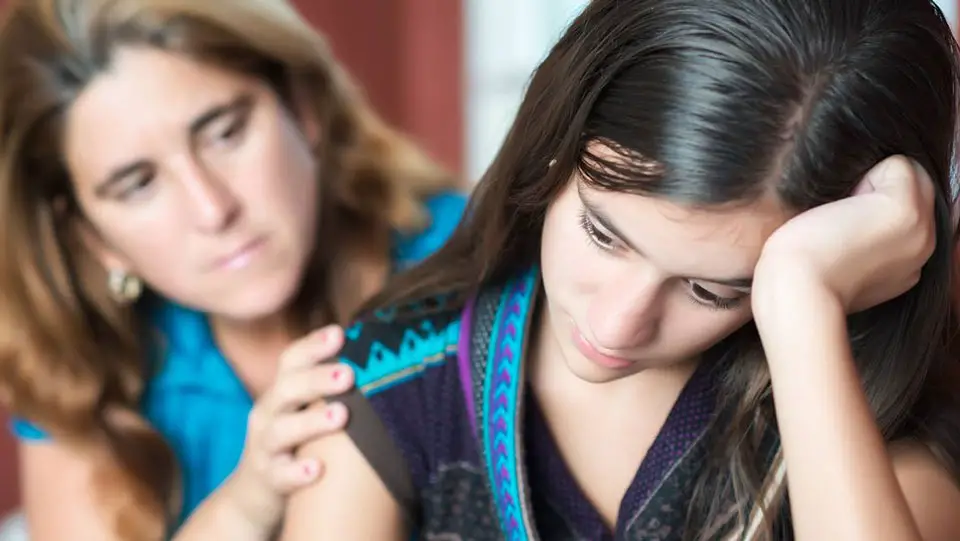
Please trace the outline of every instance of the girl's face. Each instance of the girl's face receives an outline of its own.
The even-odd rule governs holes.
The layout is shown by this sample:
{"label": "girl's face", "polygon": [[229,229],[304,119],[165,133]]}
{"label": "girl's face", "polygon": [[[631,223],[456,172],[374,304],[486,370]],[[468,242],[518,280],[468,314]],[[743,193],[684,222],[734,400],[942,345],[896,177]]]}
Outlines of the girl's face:
{"label": "girl's face", "polygon": [[650,368],[663,368],[695,359],[701,353],[751,320],[750,296],[752,275],[765,240],[791,216],[773,201],[705,210],[682,207],[660,199],[591,189],[576,175],[547,210],[542,234],[541,267],[547,302],[545,325],[548,340],[552,341],[568,367],[578,378],[593,382],[611,381]]}

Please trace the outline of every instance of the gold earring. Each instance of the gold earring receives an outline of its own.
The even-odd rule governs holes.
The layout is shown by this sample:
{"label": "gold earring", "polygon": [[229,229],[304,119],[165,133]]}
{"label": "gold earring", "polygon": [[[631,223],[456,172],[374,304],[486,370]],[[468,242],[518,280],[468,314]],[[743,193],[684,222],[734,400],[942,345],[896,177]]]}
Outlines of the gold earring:
{"label": "gold earring", "polygon": [[112,295],[116,301],[124,304],[133,302],[139,298],[142,293],[143,285],[141,280],[137,277],[119,269],[111,269],[108,275],[108,287]]}

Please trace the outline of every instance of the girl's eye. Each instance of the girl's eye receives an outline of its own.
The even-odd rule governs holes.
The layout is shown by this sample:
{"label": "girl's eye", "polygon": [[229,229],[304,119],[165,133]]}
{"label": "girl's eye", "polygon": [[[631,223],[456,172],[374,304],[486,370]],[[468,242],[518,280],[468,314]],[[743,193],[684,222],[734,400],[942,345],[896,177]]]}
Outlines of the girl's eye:
{"label": "girl's eye", "polygon": [[580,226],[594,245],[604,250],[614,250],[616,242],[614,238],[600,230],[585,212],[580,212]]}
{"label": "girl's eye", "polygon": [[725,310],[733,309],[740,306],[745,296],[731,297],[721,296],[709,290],[699,283],[691,281],[686,281],[690,289],[690,297],[699,304],[712,309]]}

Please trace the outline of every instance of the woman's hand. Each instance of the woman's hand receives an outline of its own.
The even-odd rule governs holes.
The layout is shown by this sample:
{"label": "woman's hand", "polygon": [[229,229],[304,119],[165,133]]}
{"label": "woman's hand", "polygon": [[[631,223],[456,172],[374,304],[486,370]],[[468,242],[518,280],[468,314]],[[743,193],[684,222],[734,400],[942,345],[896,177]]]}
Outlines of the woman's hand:
{"label": "woman's hand", "polygon": [[768,238],[755,271],[752,303],[756,322],[761,331],[771,317],[794,310],[795,306],[783,307],[784,302],[828,299],[839,304],[847,314],[872,307],[903,294],[918,282],[922,268],[935,248],[934,187],[927,173],[918,164],[903,156],[891,156],[874,166],[864,177],[852,196],[804,212],[789,220]]}
{"label": "woman's hand", "polygon": [[349,414],[342,404],[332,403],[321,409],[306,407],[325,397],[340,394],[350,389],[354,382],[352,370],[347,365],[324,362],[336,356],[343,344],[343,332],[339,326],[328,326],[301,339],[287,348],[281,357],[276,378],[273,385],[256,403],[249,417],[245,448],[240,462],[228,482],[228,489],[243,515],[249,518],[252,527],[270,534],[276,530],[282,519],[286,498],[291,492],[315,481],[321,476],[323,465],[313,460],[297,460],[293,455],[297,447],[316,438],[342,430]]}

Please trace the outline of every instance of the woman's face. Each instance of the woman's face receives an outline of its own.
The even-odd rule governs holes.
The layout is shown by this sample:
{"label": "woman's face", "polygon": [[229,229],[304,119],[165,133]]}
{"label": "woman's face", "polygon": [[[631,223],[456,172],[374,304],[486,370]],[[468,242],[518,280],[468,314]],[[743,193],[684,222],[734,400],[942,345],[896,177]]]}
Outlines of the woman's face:
{"label": "woman's face", "polygon": [[542,237],[541,268],[547,303],[545,326],[549,346],[578,378],[594,382],[612,381],[648,368],[662,368],[691,360],[751,320],[750,293],[752,274],[765,241],[789,216],[772,201],[707,211],[681,207],[656,198],[591,189],[576,175],[547,211]]}
{"label": "woman's face", "polygon": [[317,163],[312,149],[317,146],[318,126],[298,120],[267,84],[156,49],[127,47],[118,51],[109,69],[90,82],[67,112],[65,158],[81,206],[89,222],[83,231],[107,269],[125,271],[138,277],[160,294],[203,311],[239,321],[250,321],[276,314],[286,306],[297,289],[314,244],[318,209]]}

